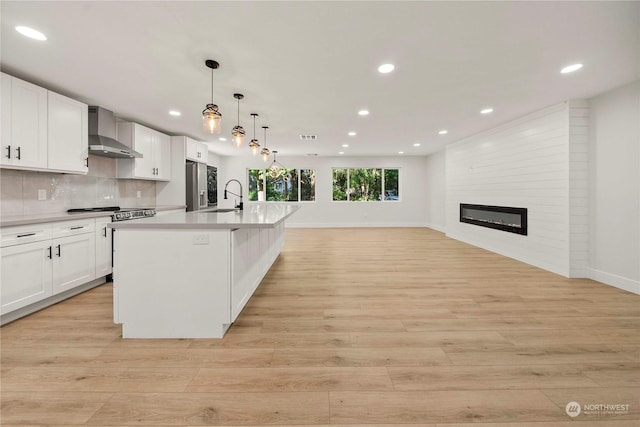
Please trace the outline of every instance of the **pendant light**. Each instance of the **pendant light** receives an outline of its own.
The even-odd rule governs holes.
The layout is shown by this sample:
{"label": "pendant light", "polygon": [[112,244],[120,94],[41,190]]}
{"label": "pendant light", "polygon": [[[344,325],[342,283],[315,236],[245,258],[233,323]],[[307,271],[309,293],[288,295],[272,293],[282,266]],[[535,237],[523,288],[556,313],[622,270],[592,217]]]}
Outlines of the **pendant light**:
{"label": "pendant light", "polygon": [[255,137],[255,123],[256,117],[259,115],[256,113],[251,113],[251,116],[253,116],[253,139],[250,141],[249,146],[251,149],[253,155],[255,156],[258,152],[260,145]]}
{"label": "pendant light", "polygon": [[204,129],[212,134],[216,134],[220,133],[221,127],[221,119],[222,115],[219,111],[219,107],[213,103],[214,82],[213,75],[213,70],[219,68],[219,63],[213,60],[206,60],[205,65],[211,69],[211,103],[207,104],[202,113]]}
{"label": "pendant light", "polygon": [[263,126],[262,128],[264,129],[264,141],[265,147],[261,150],[260,154],[262,155],[264,163],[265,162],[267,162],[270,152],[268,148],[267,147],[267,141],[266,132],[268,128],[267,126]]}
{"label": "pendant light", "polygon": [[233,127],[232,134],[232,138],[233,142],[236,147],[240,147],[244,142],[245,132],[244,127],[240,126],[239,119],[239,102],[244,96],[239,93],[234,93],[234,98],[238,100],[238,108],[237,125]]}
{"label": "pendant light", "polygon": [[280,174],[283,168],[283,166],[279,164],[276,160],[276,154],[279,152],[275,150],[273,152],[272,150],[273,156],[273,161],[269,168],[269,175],[273,178],[277,178]]}

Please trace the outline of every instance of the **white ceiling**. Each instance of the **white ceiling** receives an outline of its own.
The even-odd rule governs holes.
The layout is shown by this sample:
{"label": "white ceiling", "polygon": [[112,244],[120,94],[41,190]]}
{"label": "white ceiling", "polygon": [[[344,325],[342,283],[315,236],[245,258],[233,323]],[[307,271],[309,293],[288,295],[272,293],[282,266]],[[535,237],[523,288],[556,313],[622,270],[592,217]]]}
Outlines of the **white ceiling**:
{"label": "white ceiling", "polygon": [[[250,155],[248,148],[232,148],[229,135],[236,122],[237,109],[234,91],[246,95],[240,105],[241,121],[249,137],[253,136],[252,112],[259,113],[256,136],[263,145],[262,125],[269,125],[268,146],[286,156],[313,153],[332,156],[343,150],[346,155],[426,155],[449,143],[533,111],[569,99],[592,96],[640,78],[640,2],[412,2],[258,1],[57,2],[1,1],[1,70],[94,105],[104,106],[119,115],[173,135],[187,135],[210,143],[211,150],[223,155]],[[212,71],[203,64],[206,59],[217,59],[214,100],[223,114],[222,134],[214,137],[201,130],[201,111],[210,100]],[[44,32],[49,39],[43,43],[22,37],[14,30],[15,25],[27,25]],[[585,68],[571,75],[560,75],[560,67],[580,61]],[[386,62],[395,63],[394,73],[379,75],[377,66]],[[299,134],[318,134],[316,142],[300,142]],[[489,105],[496,111],[487,117],[478,112]],[[171,108],[183,112],[178,118],[167,115]],[[372,113],[366,117],[356,115],[364,107]],[[443,127],[450,131],[445,137],[437,134]],[[348,131],[357,131],[357,137],[346,136]],[[227,136],[227,142],[218,141],[219,136]]]}

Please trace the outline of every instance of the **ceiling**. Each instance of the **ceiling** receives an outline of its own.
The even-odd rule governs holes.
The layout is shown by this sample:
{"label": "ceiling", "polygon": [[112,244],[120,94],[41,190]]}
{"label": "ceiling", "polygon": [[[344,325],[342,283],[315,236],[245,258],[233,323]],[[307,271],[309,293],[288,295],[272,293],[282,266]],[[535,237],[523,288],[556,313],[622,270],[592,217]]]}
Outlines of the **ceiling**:
{"label": "ceiling", "polygon": [[[447,144],[552,104],[575,98],[587,98],[640,78],[640,2],[490,2],[256,1],[59,2],[1,1],[1,70],[87,103],[111,109],[121,118],[133,120],[173,135],[185,135],[210,143],[210,150],[222,155],[250,156],[249,149],[232,147],[230,133],[237,120],[236,91],[246,95],[240,103],[240,121],[251,138],[254,133],[250,113],[257,112],[256,137],[264,145],[262,125],[269,126],[267,146],[285,156],[315,153],[322,156],[349,155],[425,155],[443,148]],[[211,70],[204,65],[206,59],[218,60],[220,68],[214,72],[214,99],[223,115],[222,135],[212,136],[202,130],[201,112],[211,98]],[[13,30],[16,25],[28,25],[44,33],[49,39],[41,43],[24,37]],[[560,75],[560,68],[579,61],[584,67],[571,75]],[[396,66],[391,74],[379,74],[376,67],[388,61]],[[300,134],[318,135],[316,141],[300,141]],[[478,112],[489,105],[495,111],[484,116]],[[180,118],[167,115],[170,109],[180,110]],[[361,108],[371,111],[365,118],[356,114]],[[438,135],[440,129],[448,129],[447,135]]]}

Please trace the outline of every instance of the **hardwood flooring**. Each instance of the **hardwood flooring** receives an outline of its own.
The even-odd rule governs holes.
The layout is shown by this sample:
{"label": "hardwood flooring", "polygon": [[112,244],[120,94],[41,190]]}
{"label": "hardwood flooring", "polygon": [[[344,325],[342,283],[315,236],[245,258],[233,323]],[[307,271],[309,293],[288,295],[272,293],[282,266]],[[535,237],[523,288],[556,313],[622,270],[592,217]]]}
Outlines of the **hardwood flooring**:
{"label": "hardwood flooring", "polygon": [[[1,328],[1,395],[0,418],[1,425],[99,426],[275,425],[308,426],[508,426],[531,427],[595,426],[638,427],[640,419],[640,297],[590,280],[565,278],[445,237],[429,228],[357,229],[289,229],[284,251],[223,340],[121,340],[121,327],[112,323],[111,284],[107,284],[12,323]],[[573,419],[566,414],[565,405],[574,401],[582,405],[582,413]],[[617,413],[594,409],[593,405],[629,405]]]}

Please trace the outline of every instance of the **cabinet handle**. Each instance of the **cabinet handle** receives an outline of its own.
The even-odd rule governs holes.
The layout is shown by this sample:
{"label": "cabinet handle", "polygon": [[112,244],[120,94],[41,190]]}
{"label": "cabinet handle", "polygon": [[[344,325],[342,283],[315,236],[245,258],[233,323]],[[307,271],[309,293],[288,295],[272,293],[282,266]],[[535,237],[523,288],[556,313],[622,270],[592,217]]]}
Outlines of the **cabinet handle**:
{"label": "cabinet handle", "polygon": [[87,158],[89,157],[85,158],[85,167],[86,167],[90,166],[88,165],[89,161],[88,163],[89,158]]}
{"label": "cabinet handle", "polygon": [[74,226],[76,227],[71,227],[70,230],[75,230],[84,228],[84,226]]}
{"label": "cabinet handle", "polygon": [[46,256],[50,259],[52,259],[52,248],[50,245],[48,248],[48,256]]}
{"label": "cabinet handle", "polygon": [[106,239],[107,235],[107,227],[104,227],[103,232],[103,237],[105,237]]}
{"label": "cabinet handle", "polygon": [[9,159],[11,159],[11,145],[8,145],[7,148],[7,156],[5,156]]}
{"label": "cabinet handle", "polygon": [[17,159],[20,160],[21,158],[21,147],[17,147]]}
{"label": "cabinet handle", "polygon": [[25,234],[21,234],[17,235],[18,238],[32,236],[33,236],[37,233],[27,233]]}
{"label": "cabinet handle", "polygon": [[58,245],[56,246],[57,250],[57,256],[60,257],[61,257],[61,245]]}

